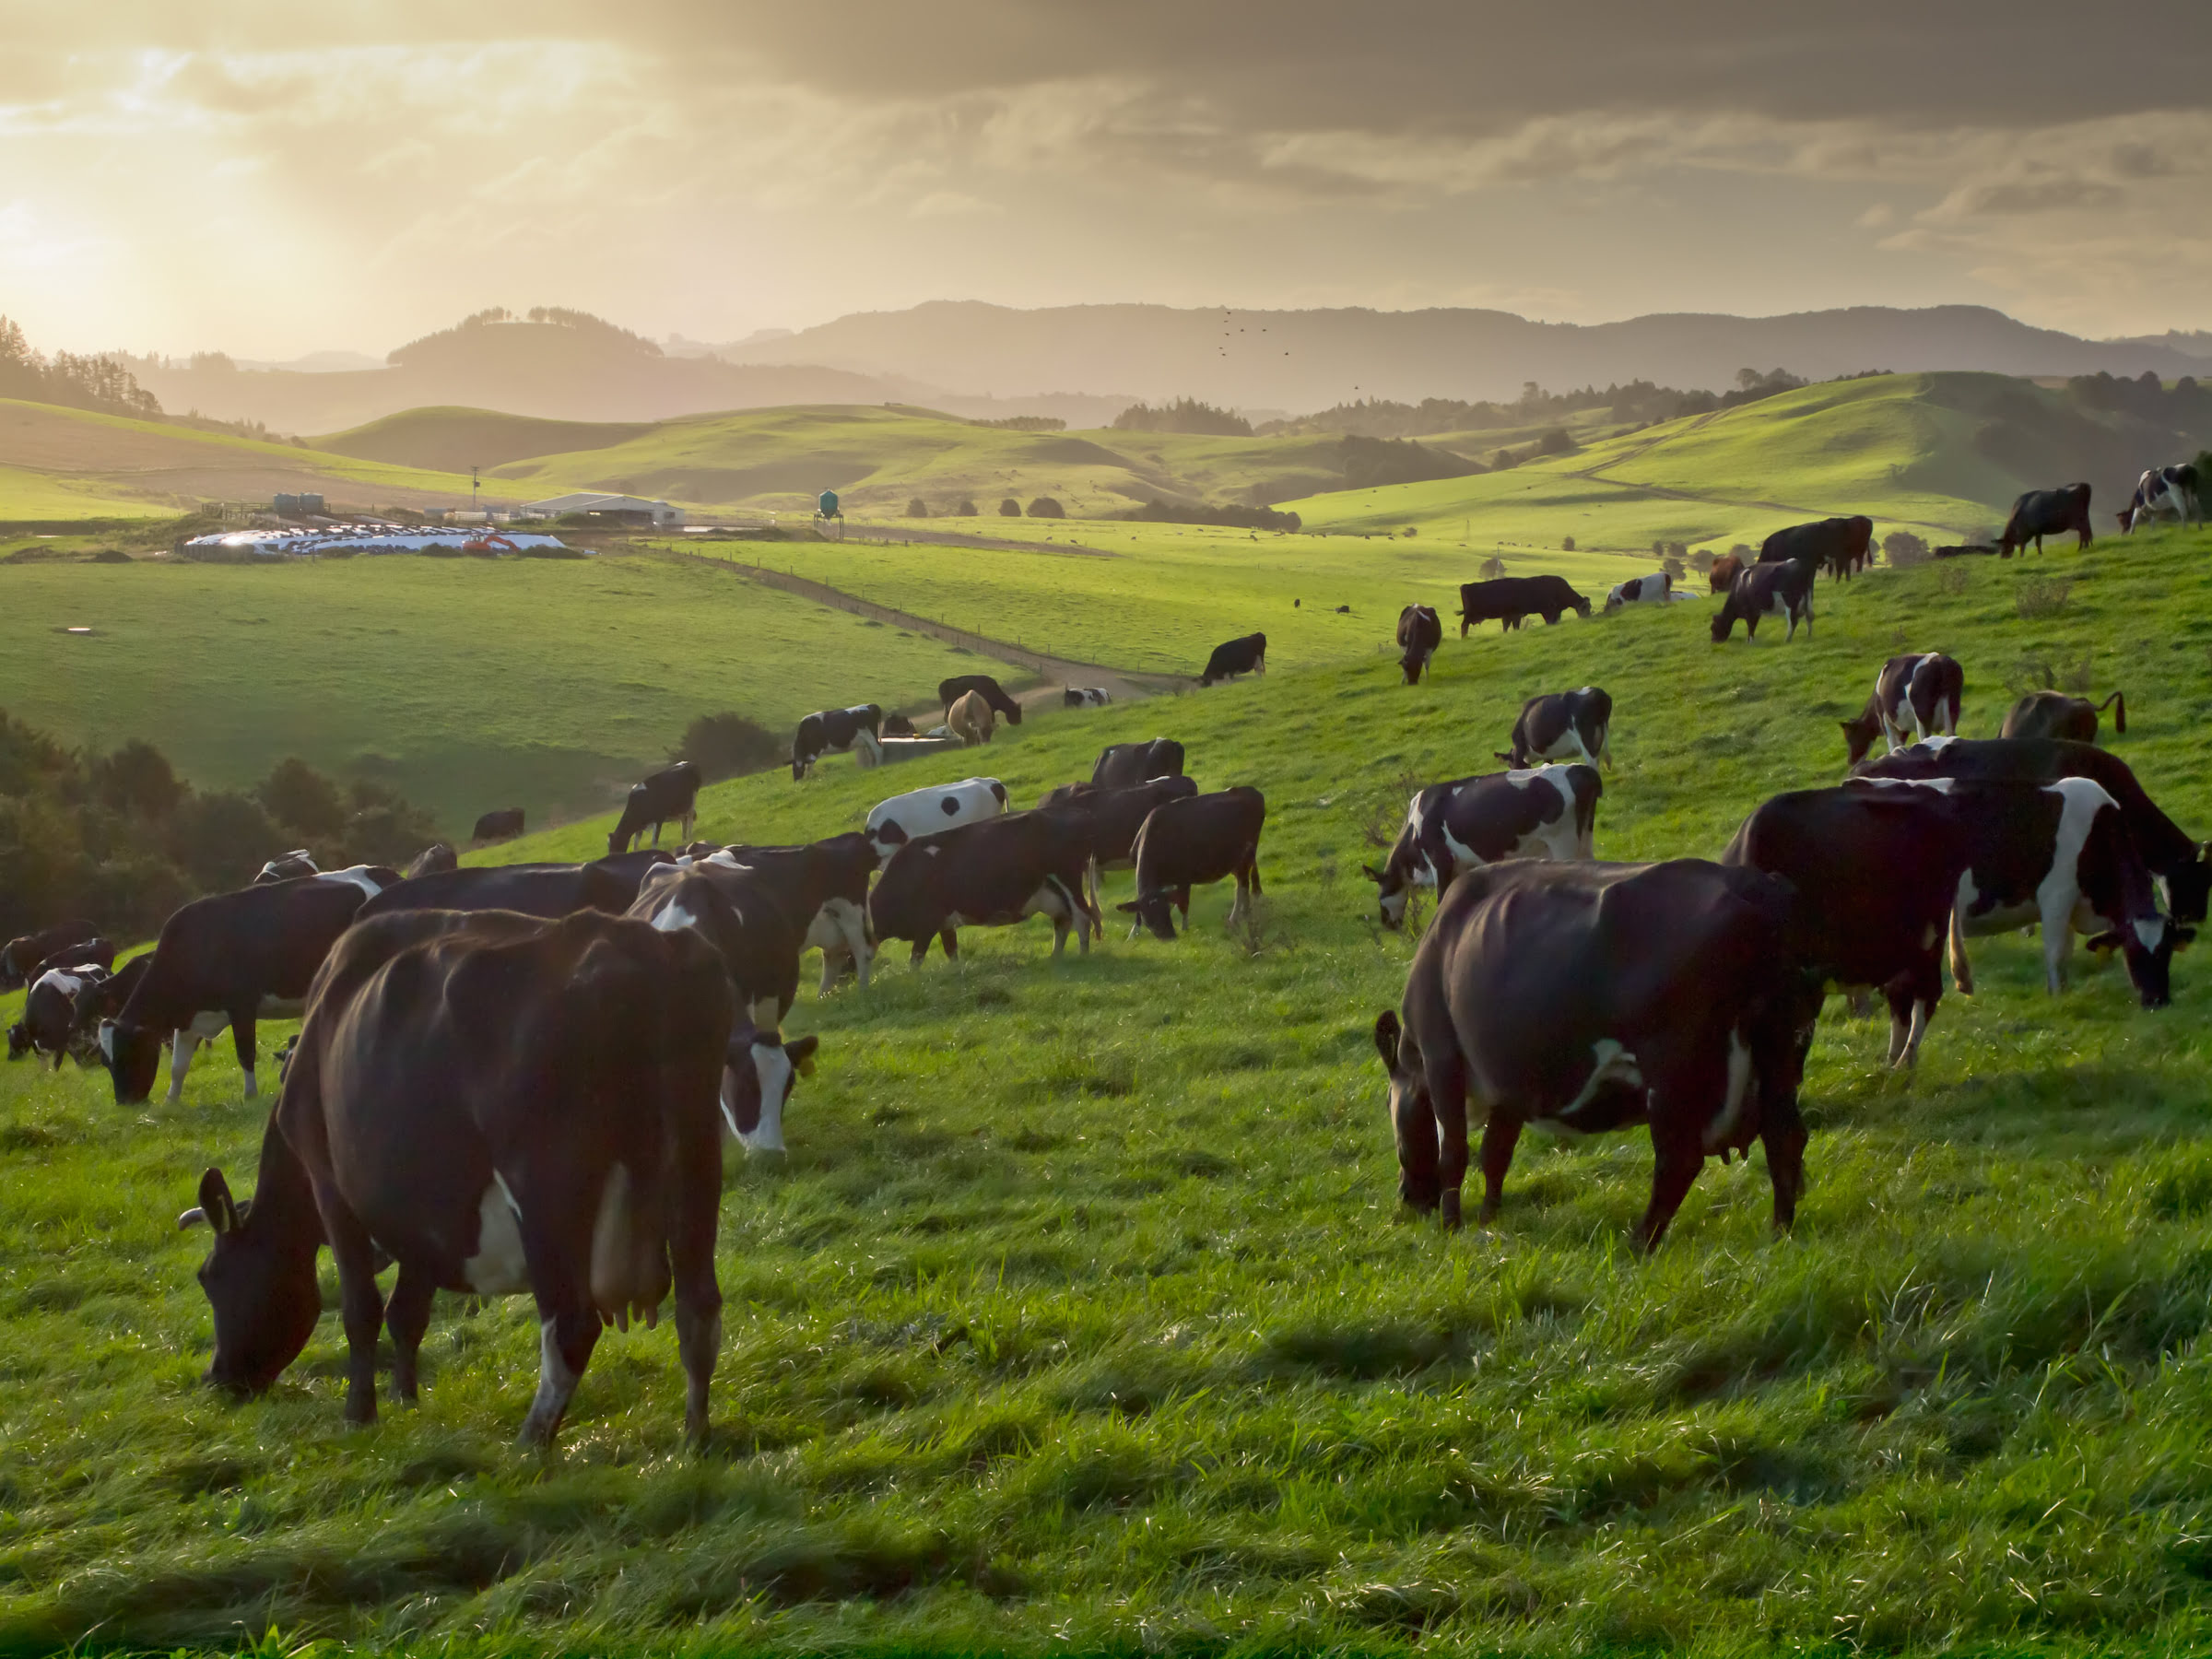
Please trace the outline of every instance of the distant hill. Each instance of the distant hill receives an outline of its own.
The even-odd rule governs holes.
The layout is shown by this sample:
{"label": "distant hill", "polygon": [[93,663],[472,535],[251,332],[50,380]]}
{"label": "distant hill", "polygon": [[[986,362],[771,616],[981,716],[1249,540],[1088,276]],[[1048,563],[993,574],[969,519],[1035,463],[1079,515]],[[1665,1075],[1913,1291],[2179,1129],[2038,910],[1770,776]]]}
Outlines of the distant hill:
{"label": "distant hill", "polygon": [[1053,388],[1126,388],[1150,400],[1185,395],[1239,407],[1313,410],[1364,397],[1512,399],[1530,380],[1554,390],[1646,378],[1662,385],[1725,389],[1742,369],[1784,368],[1816,380],[1864,371],[1979,371],[2018,376],[2156,372],[2167,379],[2212,371],[2212,362],[2179,348],[2174,340],[2094,342],[2028,325],[1986,307],[1856,308],[1763,318],[1669,313],[1595,325],[1538,323],[1495,310],[1182,310],[1154,305],[1088,305],[1022,311],[971,301],[944,301],[901,311],[854,314],[787,336],[721,347],[724,357],[760,365],[806,363],[1010,398]]}
{"label": "distant hill", "polygon": [[494,468],[535,456],[604,448],[649,434],[657,429],[653,422],[589,422],[546,419],[468,407],[439,406],[411,409],[344,431],[310,440],[315,449],[397,465],[467,474],[471,467]]}

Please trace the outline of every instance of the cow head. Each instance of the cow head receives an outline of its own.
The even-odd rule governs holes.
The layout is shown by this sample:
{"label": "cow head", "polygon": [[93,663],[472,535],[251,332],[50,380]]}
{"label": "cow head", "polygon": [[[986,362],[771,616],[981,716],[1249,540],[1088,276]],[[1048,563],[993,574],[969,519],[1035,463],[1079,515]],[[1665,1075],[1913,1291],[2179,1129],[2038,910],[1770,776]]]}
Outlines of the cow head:
{"label": "cow head", "polygon": [[748,1153],[787,1150],[782,1136],[782,1118],[798,1077],[812,1075],[818,1037],[811,1034],[786,1043],[776,1030],[761,1030],[743,1023],[733,1033],[727,1045],[722,1091],[723,1109],[729,1129]]}
{"label": "cow head", "polygon": [[251,1205],[237,1205],[219,1169],[209,1168],[198,1186],[199,1205],[179,1218],[180,1229],[205,1224],[215,1233],[213,1246],[196,1276],[210,1302],[215,1326],[215,1349],[205,1381],[239,1395],[265,1393],[306,1345],[322,1311],[315,1268],[315,1233],[308,1233],[304,1251],[296,1241],[280,1240],[274,1226],[256,1226]]}
{"label": "cow head", "polygon": [[1135,899],[1119,903],[1116,908],[1121,912],[1134,915],[1159,939],[1171,942],[1176,937],[1171,911],[1177,896],[1173,889],[1158,889],[1150,891],[1141,891]]}
{"label": "cow head", "polygon": [[11,1061],[19,1059],[30,1052],[32,1045],[31,1036],[26,1023],[19,1021],[9,1028],[7,1034],[7,1059]]}
{"label": "cow head", "polygon": [[2171,965],[2173,955],[2193,942],[2196,931],[2159,915],[2150,919],[2124,925],[2088,940],[2088,948],[2100,952],[2118,947],[2122,953],[2130,978],[2145,1008],[2155,1009],[2171,1005]]}
{"label": "cow head", "polygon": [[163,1033],[110,1018],[100,1024],[98,1043],[102,1062],[111,1074],[116,1104],[123,1105],[143,1102],[150,1096],[159,1070]]}
{"label": "cow head", "polygon": [[1437,1125],[1418,1050],[1403,1031],[1397,1012],[1384,1009],[1374,1025],[1374,1041],[1389,1078],[1388,1105],[1401,1172],[1400,1194],[1402,1202],[1420,1211],[1438,1208],[1441,1194]]}
{"label": "cow head", "polygon": [[1727,640],[1732,630],[1734,618],[1728,606],[1725,603],[1722,609],[1711,619],[1710,629],[1712,640],[1716,643],[1723,642]]}
{"label": "cow head", "polygon": [[2193,924],[2206,921],[2208,904],[2212,904],[2212,842],[2206,842],[2194,857],[2167,872],[2162,877],[2166,888],[2169,909],[2175,922]]}
{"label": "cow head", "polygon": [[1865,758],[1880,730],[1879,721],[1870,713],[1863,713],[1859,716],[1839,722],[1846,739],[1848,751],[1848,764],[1855,765]]}

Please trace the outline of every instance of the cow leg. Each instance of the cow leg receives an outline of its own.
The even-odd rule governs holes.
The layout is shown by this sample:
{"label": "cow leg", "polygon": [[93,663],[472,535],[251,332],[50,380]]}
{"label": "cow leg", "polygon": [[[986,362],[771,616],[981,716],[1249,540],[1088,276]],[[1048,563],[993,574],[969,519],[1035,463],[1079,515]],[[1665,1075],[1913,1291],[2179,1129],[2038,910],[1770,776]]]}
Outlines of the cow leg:
{"label": "cow leg", "polygon": [[873,952],[866,935],[865,916],[856,909],[848,915],[841,915],[839,924],[860,987],[865,990],[869,984]]}
{"label": "cow leg", "polygon": [[938,936],[944,951],[948,960],[958,960],[957,932],[951,924],[946,924],[940,929]]}
{"label": "cow leg", "polygon": [[686,1376],[686,1436],[695,1444],[705,1441],[709,1428],[709,1390],[722,1344],[721,1295],[713,1264],[715,1213],[711,1209],[696,1220],[687,1216],[671,1232],[670,1252],[679,1356]]}
{"label": "cow leg", "polygon": [[402,1262],[383,1312],[384,1325],[391,1335],[394,1349],[394,1382],[395,1395],[409,1405],[418,1401],[419,1389],[418,1353],[429,1317],[436,1288],[434,1278]]}
{"label": "cow leg", "polygon": [[2074,936],[2072,922],[2077,894],[2068,893],[2065,903],[2045,903],[2041,923],[2047,992],[2054,996],[2065,990],[2067,963],[2072,951]]}
{"label": "cow leg", "polygon": [[171,1049],[170,1086],[165,1100],[165,1105],[175,1106],[181,1102],[184,1084],[199,1041],[188,1028],[179,1028],[172,1035]]}
{"label": "cow leg", "polygon": [[[1493,1107],[1489,1112],[1482,1137],[1480,1151],[1485,1193],[1477,1215],[1478,1223],[1487,1224],[1495,1218],[1501,1205],[1504,1182],[1524,1126],[1524,1119],[1501,1107]],[[1447,1201],[1452,1206],[1452,1218],[1455,1223],[1458,1206],[1457,1188],[1454,1184],[1446,1186]],[[1465,1102],[1459,1110],[1462,1168],[1465,1160]]]}
{"label": "cow leg", "polygon": [[911,956],[911,966],[919,967],[925,959],[929,947],[935,935],[925,932],[912,943]]}
{"label": "cow leg", "polygon": [[257,1090],[255,1073],[256,1045],[255,1012],[249,1011],[242,1014],[233,1013],[230,1019],[234,1041],[234,1050],[244,1081],[243,1099],[251,1100],[256,1098]]}
{"label": "cow leg", "polygon": [[315,1201],[338,1274],[343,1324],[347,1342],[347,1388],[345,1413],[347,1421],[363,1425],[377,1418],[375,1373],[377,1342],[384,1319],[382,1302],[375,1280],[375,1248],[366,1230],[330,1181],[318,1179],[314,1183]]}
{"label": "cow leg", "polygon": [[1189,916],[1191,899],[1191,888],[1186,885],[1176,890],[1173,900],[1181,913],[1184,932],[1188,933],[1190,925]]}
{"label": "cow leg", "polygon": [[1891,1017],[1891,1036],[1888,1060],[1892,1068],[1908,1069],[1913,1066],[1934,1009],[1934,999],[1924,980],[1935,978],[1932,962],[1928,975],[1901,976],[1884,989]]}
{"label": "cow leg", "polygon": [[1665,1121],[1665,1109],[1654,1091],[1653,1105],[1655,1163],[1650,1201],[1637,1233],[1639,1246],[1647,1253],[1655,1250],[1701,1169],[1704,1157],[1694,1125],[1686,1135],[1678,1133],[1661,1135],[1658,1125]]}
{"label": "cow leg", "polygon": [[598,1338],[603,1322],[590,1300],[586,1253],[547,1223],[547,1211],[563,1207],[549,1196],[525,1192],[520,1219],[523,1245],[530,1283],[540,1319],[541,1366],[538,1387],[517,1440],[519,1444],[550,1446]]}

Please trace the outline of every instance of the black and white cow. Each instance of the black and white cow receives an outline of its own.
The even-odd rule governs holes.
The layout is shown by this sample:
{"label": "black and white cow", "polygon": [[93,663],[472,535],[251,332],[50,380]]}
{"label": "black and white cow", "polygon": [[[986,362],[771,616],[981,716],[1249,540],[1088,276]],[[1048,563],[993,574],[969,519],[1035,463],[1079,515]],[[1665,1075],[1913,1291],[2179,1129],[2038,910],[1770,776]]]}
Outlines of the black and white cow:
{"label": "black and white cow", "polygon": [[105,937],[94,936],[61,946],[36,965],[30,976],[33,982],[44,973],[54,969],[73,969],[88,966],[100,968],[103,972],[112,970],[117,947]]}
{"label": "black and white cow", "polygon": [[1064,690],[1064,706],[1067,708],[1095,708],[1108,706],[1112,700],[1110,693],[1103,688],[1065,687]]}
{"label": "black and white cow", "polygon": [[1400,665],[1406,685],[1417,685],[1441,641],[1441,620],[1433,607],[1418,605],[1404,606],[1397,623],[1395,638],[1401,652]]}
{"label": "black and white cow", "polygon": [[116,1018],[153,961],[151,950],[132,959],[100,981],[86,985],[74,998],[73,1050],[80,1046],[88,1057],[100,1052],[99,1032],[101,1023]]}
{"label": "black and white cow", "polygon": [[1502,632],[1518,629],[1527,615],[1541,616],[1547,627],[1555,624],[1569,608],[1586,619],[1591,614],[1591,602],[1559,576],[1548,574],[1526,577],[1501,577],[1460,585],[1461,607],[1459,618],[1463,640],[1474,625],[1485,620],[1500,620]]}
{"label": "black and white cow", "polygon": [[1600,688],[1586,687],[1573,692],[1535,696],[1524,704],[1512,730],[1509,750],[1495,755],[1516,768],[1528,768],[1542,762],[1572,759],[1594,767],[1601,759],[1610,768],[1609,730],[1612,704],[1608,694]]}
{"label": "black and white cow", "polygon": [[651,775],[629,790],[618,827],[609,834],[607,850],[610,854],[628,853],[650,824],[654,846],[658,846],[663,825],[671,822],[680,822],[680,840],[690,840],[696,811],[696,795],[702,781],[698,767],[688,760],[679,761]]}
{"label": "black and white cow", "polygon": [[1840,723],[1847,742],[1849,763],[1854,765],[1864,759],[1877,735],[1886,741],[1888,752],[1894,753],[1913,742],[1935,735],[1956,735],[1963,688],[1963,670],[1956,661],[1941,653],[1894,655],[1878,673],[1875,688],[1860,716]]}
{"label": "black and white cow", "polygon": [[1088,898],[1095,912],[1100,905],[1100,872],[1134,868],[1134,844],[1145,821],[1154,808],[1170,801],[1188,798],[1199,793],[1195,781],[1184,776],[1168,776],[1130,786],[1109,788],[1077,782],[1056,787],[1040,800],[1038,808],[1080,814],[1090,825],[1089,858],[1087,868]]}
{"label": "black and white cow", "polygon": [[643,870],[633,876],[604,860],[587,864],[542,863],[465,868],[410,878],[392,887],[364,903],[359,919],[407,911],[440,910],[461,912],[509,911],[549,921],[590,908],[619,915],[635,898]]}
{"label": "black and white cow", "polygon": [[851,832],[797,846],[733,846],[709,855],[701,867],[730,865],[761,872],[804,932],[802,947],[820,949],[823,960],[818,994],[826,996],[839,976],[851,968],[863,989],[869,982],[874,950],[866,931],[866,906],[870,879],[878,868],[877,850],[865,834]]}
{"label": "black and white cow", "polygon": [[[335,1261],[348,1354],[346,1418],[359,1424],[375,1419],[378,1335],[389,1327],[395,1394],[417,1398],[419,1349],[436,1290],[535,1300],[540,1381],[520,1436],[524,1444],[550,1443],[605,1325],[653,1321],[673,1288],[689,1436],[703,1438],[722,1327],[713,1258],[722,1181],[715,1096],[733,1042],[732,994],[712,948],[692,935],[589,912],[552,923],[509,914],[418,912],[380,917],[350,931],[322,971],[262,1145],[258,1182],[249,1203],[236,1201],[220,1170],[208,1169],[181,1225],[205,1222],[216,1236],[199,1277],[215,1317],[209,1382],[241,1394],[265,1393],[305,1347],[321,1313],[315,1256],[326,1237]],[[384,1254],[399,1265],[389,1302],[381,1306],[375,1274]]]}
{"label": "black and white cow", "polygon": [[1185,763],[1185,747],[1177,740],[1156,738],[1147,741],[1110,745],[1100,754],[1093,768],[1092,784],[1101,787],[1124,787],[1145,782],[1154,778],[1182,775]]}
{"label": "black and white cow", "polygon": [[2045,535],[2072,532],[2077,535],[2077,548],[2087,547],[2094,541],[2089,514],[2091,486],[2084,482],[2058,488],[2026,492],[2017,499],[1998,543],[2000,558],[2010,558],[2016,550],[2023,552],[2031,539],[2040,554]]}
{"label": "black and white cow", "polygon": [[1806,626],[1809,641],[1812,636],[1814,585],[1819,568],[1813,564],[1792,559],[1754,565],[1742,571],[1733,582],[1720,612],[1711,621],[1711,636],[1716,643],[1728,639],[1737,619],[1745,621],[1747,637],[1755,638],[1758,623],[1768,615],[1787,618],[1788,627],[1785,642],[1792,641],[1800,620]]}
{"label": "black and white cow", "polygon": [[15,990],[27,984],[40,967],[59,949],[98,937],[100,929],[90,921],[78,919],[64,922],[11,940],[0,950],[0,991]]}
{"label": "black and white cow", "polygon": [[939,684],[938,701],[948,712],[960,697],[971,693],[981,696],[990,706],[997,716],[1006,719],[1009,724],[1018,726],[1023,722],[1021,706],[994,677],[982,673],[951,677]]}
{"label": "black and white cow", "polygon": [[524,808],[517,806],[486,813],[477,820],[472,832],[472,841],[480,843],[518,838],[524,832],[525,816]]}
{"label": "black and white cow", "polygon": [[2117,515],[2124,535],[2137,524],[2159,519],[2171,519],[2179,524],[2204,523],[2205,515],[2199,474],[2194,464],[2179,464],[2152,468],[2142,473],[2128,507]]}
{"label": "black and white cow", "polygon": [[1636,1237],[1646,1251],[1657,1245],[1707,1158],[1764,1144],[1778,1230],[1791,1226],[1802,1181],[1806,1132],[1795,1100],[1819,998],[1818,984],[1786,954],[1791,897],[1786,884],[1753,870],[1684,860],[1646,865],[1510,861],[1472,870],[1454,882],[1416,953],[1399,1011],[1379,1016],[1373,1037],[1387,1071],[1403,1201],[1459,1226],[1470,1113],[1481,1121],[1482,1220],[1493,1218],[1523,1126],[1579,1135],[1648,1124],[1655,1157],[1650,1201]]}
{"label": "black and white cow", "polygon": [[2002,738],[2058,738],[2091,744],[2097,742],[2100,712],[2112,710],[2115,733],[2126,734],[2124,695],[2117,689],[2100,704],[2053,689],[2037,689],[2024,694],[2007,712],[1999,733]]}
{"label": "black and white cow", "polygon": [[1248,673],[1265,674],[1266,636],[1256,632],[1226,641],[1214,648],[1206,666],[1198,682],[1201,687],[1208,687],[1219,681]]}
{"label": "black and white cow", "polygon": [[1362,865],[1364,875],[1377,885],[1381,922],[1389,928],[1400,928],[1414,888],[1445,890],[1461,872],[1507,859],[1591,860],[1594,856],[1594,814],[1604,788],[1596,768],[1569,763],[1471,777],[1422,788],[1409,803],[1405,823],[1382,869]]}
{"label": "black and white cow", "polygon": [[41,972],[27,993],[21,1020],[8,1031],[8,1059],[13,1060],[29,1053],[51,1057],[57,1072],[65,1054],[72,1054],[84,1065],[97,1051],[97,1043],[79,1031],[76,1009],[79,997],[111,977],[104,968],[89,965],[50,968]]}
{"label": "black and white cow", "polygon": [[394,871],[364,866],[214,895],[185,905],[164,922],[149,965],[116,1018],[100,1027],[99,1044],[119,1105],[144,1101],[150,1094],[165,1038],[171,1046],[168,1105],[178,1103],[196,1045],[230,1027],[247,1100],[255,1097],[255,1022],[262,1018],[297,1018],[318,967],[365,902],[399,880]]}
{"label": "black and white cow", "polygon": [[279,855],[265,864],[253,878],[253,884],[265,884],[319,874],[319,869],[309,849],[300,848]]}
{"label": "black and white cow", "polygon": [[915,965],[924,960],[932,938],[940,939],[947,958],[957,958],[957,928],[962,925],[1012,925],[1039,913],[1053,921],[1055,958],[1061,957],[1071,926],[1085,954],[1098,922],[1083,896],[1090,842],[1089,823],[1081,815],[1027,810],[995,816],[911,841],[896,848],[868,900],[869,923],[877,940],[908,939]]}
{"label": "black and white cow", "polygon": [[824,753],[856,750],[863,765],[872,765],[880,759],[880,731],[882,713],[879,706],[872,703],[844,709],[821,711],[803,717],[794,735],[792,751],[792,776],[794,782],[805,777]]}
{"label": "black and white cow", "polygon": [[1667,604],[1673,596],[1673,576],[1664,571],[1633,579],[1616,585],[1609,592],[1604,606],[1605,613],[1610,614],[1630,604]]}
{"label": "black and white cow", "polygon": [[869,812],[863,833],[875,848],[880,867],[887,865],[897,852],[911,841],[1000,816],[1006,811],[1009,797],[1004,785],[996,779],[977,777],[949,784],[916,790],[881,801]]}
{"label": "black and white cow", "polygon": [[2205,922],[2212,891],[2212,843],[2200,843],[2188,836],[2153,802],[2124,761],[2095,745],[2052,738],[2024,738],[1984,740],[1933,738],[1893,755],[1871,759],[1855,768],[1855,775],[1905,779],[1942,777],[2008,779],[2044,782],[2069,776],[2092,778],[2117,802],[2143,862],[2165,886],[2168,904],[2175,920],[2185,924]]}
{"label": "black and white cow", "polygon": [[1116,908],[1134,917],[1132,938],[1141,924],[1163,941],[1176,938],[1171,909],[1180,910],[1187,932],[1192,888],[1234,877],[1236,890],[1228,919],[1233,924],[1263,889],[1256,857],[1265,816],[1265,797],[1255,787],[1236,786],[1227,790],[1169,801],[1156,807],[1145,819],[1133,848],[1135,896]]}

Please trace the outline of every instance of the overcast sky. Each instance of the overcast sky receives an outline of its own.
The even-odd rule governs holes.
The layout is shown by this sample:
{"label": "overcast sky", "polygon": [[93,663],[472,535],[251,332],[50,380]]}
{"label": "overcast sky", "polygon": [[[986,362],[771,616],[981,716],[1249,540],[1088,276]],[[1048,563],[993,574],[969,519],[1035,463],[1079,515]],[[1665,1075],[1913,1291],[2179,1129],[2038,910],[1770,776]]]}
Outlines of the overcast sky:
{"label": "overcast sky", "polygon": [[1581,323],[1662,311],[1786,312],[1846,304],[1976,301],[2091,336],[2212,325],[2212,38],[2205,3],[1864,0],[1843,5],[1340,0],[642,0],[475,4],[0,0],[0,305],[41,346],[282,357],[324,347],[381,352],[487,304],[581,306],[645,333],[716,340],[943,297],[1025,305],[1137,300],[1194,305],[1476,305]]}

